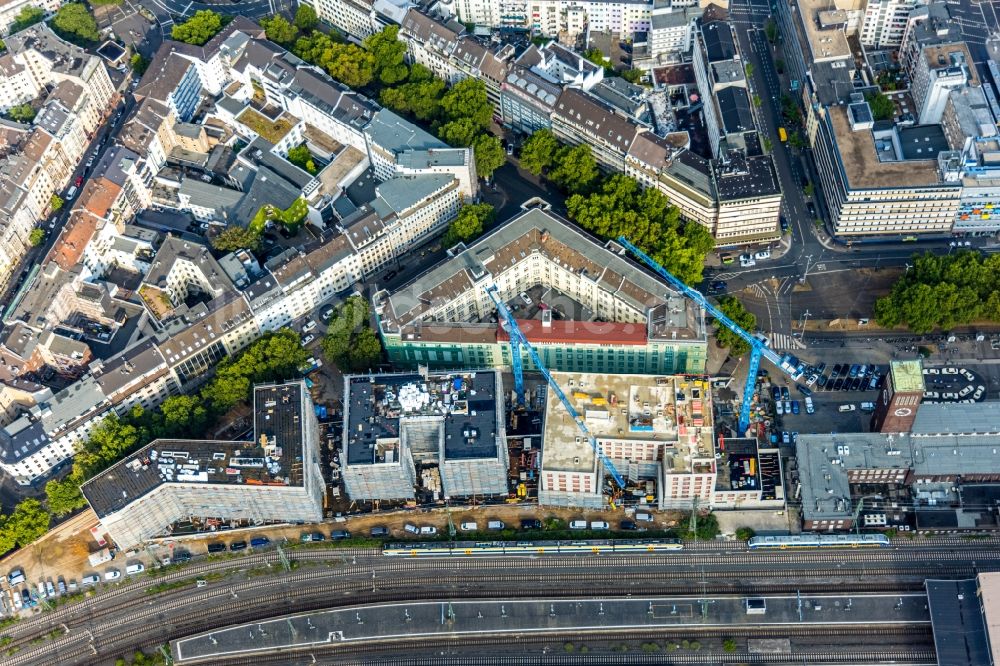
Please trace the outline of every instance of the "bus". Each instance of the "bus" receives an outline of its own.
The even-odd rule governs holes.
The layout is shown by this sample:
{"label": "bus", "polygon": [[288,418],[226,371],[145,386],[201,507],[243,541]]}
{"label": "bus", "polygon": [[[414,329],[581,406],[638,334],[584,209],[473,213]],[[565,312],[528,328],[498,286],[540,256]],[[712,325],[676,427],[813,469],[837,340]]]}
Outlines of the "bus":
{"label": "bus", "polygon": [[778,133],[780,141],[783,142],[783,143],[787,141],[787,133],[784,127],[779,127],[778,129]]}

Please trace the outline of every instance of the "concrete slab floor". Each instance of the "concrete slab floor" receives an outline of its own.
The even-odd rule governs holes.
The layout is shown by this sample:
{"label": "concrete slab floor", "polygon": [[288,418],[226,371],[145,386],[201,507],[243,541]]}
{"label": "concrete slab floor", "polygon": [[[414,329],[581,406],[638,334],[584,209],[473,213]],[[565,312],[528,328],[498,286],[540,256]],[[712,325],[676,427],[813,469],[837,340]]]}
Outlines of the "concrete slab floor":
{"label": "concrete slab floor", "polygon": [[614,629],[731,626],[752,627],[806,625],[832,627],[836,626],[882,624],[930,624],[925,594],[898,595],[815,595],[766,597],[764,614],[748,614],[746,597],[737,596],[618,599],[463,601],[415,602],[348,608],[278,618],[263,622],[245,624],[173,641],[170,647],[177,663],[218,656],[337,643],[349,643],[391,638],[404,640],[472,634],[608,631]]}

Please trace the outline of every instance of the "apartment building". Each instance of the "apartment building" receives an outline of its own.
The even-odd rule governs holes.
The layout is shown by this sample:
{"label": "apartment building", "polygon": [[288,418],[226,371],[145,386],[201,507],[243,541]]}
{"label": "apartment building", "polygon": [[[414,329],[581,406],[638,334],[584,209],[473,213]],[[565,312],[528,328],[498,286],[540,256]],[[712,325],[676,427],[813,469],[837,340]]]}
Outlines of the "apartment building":
{"label": "apartment building", "polygon": [[673,134],[663,139],[648,132],[639,135],[631,147],[625,161],[625,174],[634,178],[644,187],[654,187],[664,194],[678,209],[683,219],[701,224],[712,233],[718,247],[758,242],[770,242],[780,238],[780,210],[782,194],[776,169],[770,155],[747,156],[743,151],[732,150],[717,159],[707,160],[688,150],[686,136]]}
{"label": "apartment building", "polygon": [[910,92],[916,105],[916,114],[918,122],[922,124],[935,124],[940,123],[951,92],[968,86],[979,87],[980,81],[967,46],[964,42],[931,45],[921,48],[922,56],[913,62]]}
{"label": "apartment building", "polygon": [[[485,289],[495,284],[502,298],[513,300],[521,293],[536,287],[555,289],[566,299],[558,314],[519,321],[519,326],[536,348],[547,367],[557,370],[651,374],[680,372],[699,373],[705,367],[706,339],[702,314],[666,286],[639,269],[612,244],[606,247],[564,220],[541,208],[530,208],[467,247],[460,245],[452,250],[452,257],[393,293],[379,291],[374,298],[380,332],[391,361],[399,367],[466,368],[511,367],[508,333],[495,320],[495,308]],[[533,362],[522,349],[524,366],[533,368]]]}
{"label": "apartment building", "polygon": [[713,157],[719,157],[721,153],[733,148],[746,149],[748,144],[755,145],[757,141],[755,122],[751,109],[743,61],[738,49],[733,27],[726,21],[709,21],[701,25],[696,35],[693,53],[693,66],[698,86],[704,101],[704,117]]}
{"label": "apartment building", "polygon": [[506,495],[508,459],[505,428],[504,393],[500,373],[492,370],[441,373],[358,375],[344,377],[345,406],[342,439],[342,471],[348,496],[354,501],[383,501],[413,499],[429,500]]}
{"label": "apartment building", "polygon": [[374,3],[367,0],[314,0],[311,4],[320,20],[356,40],[360,41],[376,32],[376,27]]}
{"label": "apartment building", "polygon": [[83,116],[90,132],[96,127],[96,121],[106,115],[116,94],[105,65],[98,56],[88,54],[84,50],[61,39],[44,23],[39,23],[6,38],[7,51],[0,59],[0,68],[11,71],[14,75],[0,77],[0,110],[5,111],[12,105],[28,102],[36,98],[43,88],[68,80],[82,88]]}
{"label": "apartment building", "polygon": [[651,66],[666,64],[677,61],[684,55],[691,52],[697,19],[702,16],[703,10],[697,6],[686,6],[666,0],[656,0],[651,15],[648,39],[649,61]]}
{"label": "apartment building", "polygon": [[120,549],[133,548],[156,536],[169,534],[174,523],[192,518],[204,528],[216,521],[253,524],[321,521],[325,485],[320,468],[318,429],[312,401],[303,381],[284,384],[255,386],[253,398],[254,434],[253,441],[156,440],[83,484],[82,491],[100,520],[102,528]]}
{"label": "apartment building", "polygon": [[607,170],[624,171],[625,157],[636,138],[649,129],[633,122],[621,115],[610,105],[580,90],[568,87],[563,90],[556,103],[552,118],[552,131],[560,140],[571,145],[589,145],[592,155],[601,167]]}
{"label": "apartment building", "polygon": [[859,32],[861,43],[866,47],[877,49],[882,49],[900,46],[911,12],[921,3],[917,0],[866,0],[863,17]]}

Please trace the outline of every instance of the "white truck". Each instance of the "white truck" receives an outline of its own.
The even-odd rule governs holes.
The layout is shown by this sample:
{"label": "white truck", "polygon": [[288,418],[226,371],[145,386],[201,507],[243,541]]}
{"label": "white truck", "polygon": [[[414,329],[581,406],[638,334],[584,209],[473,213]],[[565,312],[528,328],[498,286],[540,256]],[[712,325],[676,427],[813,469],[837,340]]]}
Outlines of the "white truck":
{"label": "white truck", "polygon": [[103,563],[110,561],[112,558],[109,548],[104,548],[101,550],[90,554],[88,559],[91,566],[95,567]]}

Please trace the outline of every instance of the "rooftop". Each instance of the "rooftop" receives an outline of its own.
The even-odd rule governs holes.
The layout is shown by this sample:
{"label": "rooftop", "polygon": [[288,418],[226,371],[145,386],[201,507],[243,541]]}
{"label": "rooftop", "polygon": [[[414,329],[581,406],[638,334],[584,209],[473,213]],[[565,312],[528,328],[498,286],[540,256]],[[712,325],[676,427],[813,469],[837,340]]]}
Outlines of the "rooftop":
{"label": "rooftop", "polygon": [[61,74],[71,76],[81,76],[91,57],[84,50],[59,38],[51,29],[46,22],[38,23],[5,38],[7,49],[11,54],[23,53],[30,50],[35,50],[47,59],[55,70]]}
{"label": "rooftop", "polygon": [[923,377],[922,364],[919,360],[911,360],[907,361],[894,361],[890,363],[890,370],[893,380],[894,389],[897,393],[924,392],[925,386]]}
{"label": "rooftop", "polygon": [[950,149],[941,124],[930,124],[897,128],[903,159],[908,160],[936,160],[939,154]]}
{"label": "rooftop", "polygon": [[394,154],[402,152],[408,149],[421,150],[449,148],[443,142],[392,112],[386,109],[382,109],[375,114],[370,123],[365,129],[365,134],[379,147]]}
{"label": "rooftop", "polygon": [[574,126],[625,153],[636,137],[642,130],[642,126],[615,112],[615,108],[598,98],[579,89],[567,87],[563,91],[556,104],[554,115],[561,118],[565,122]]}
{"label": "rooftop", "polygon": [[832,106],[823,109],[835,136],[840,155],[840,162],[846,173],[849,188],[854,190],[891,189],[902,187],[923,187],[937,186],[939,182],[936,157],[920,161],[911,160],[892,162],[884,162],[879,160],[871,130],[853,131],[847,115],[847,106]]}
{"label": "rooftop", "polygon": [[[707,382],[678,376],[604,375],[585,373],[553,372],[553,377],[586,423],[587,427],[599,442],[608,443],[615,441],[646,441],[661,442],[680,454],[667,461],[676,468],[685,460],[714,458],[712,439],[712,413],[711,396]],[[597,460],[587,439],[582,437],[576,423],[564,408],[555,392],[548,391],[543,436],[543,470],[588,472],[594,469]]]}
{"label": "rooftop", "polygon": [[496,394],[497,376],[494,371],[455,373],[346,376],[347,407],[344,422],[348,465],[368,465],[399,462],[399,448],[403,441],[410,448],[428,458],[450,460],[495,459],[497,455],[497,424],[504,396]]}
{"label": "rooftop", "polygon": [[1000,622],[1000,574],[993,572],[988,573],[980,573],[978,577],[979,593],[981,599],[982,613],[990,646],[990,663],[996,664],[1000,662]]}
{"label": "rooftop", "polygon": [[827,0],[796,0],[802,24],[804,25],[812,57],[806,57],[807,61],[821,61],[839,59],[848,59],[853,57],[842,22],[837,20],[838,16],[826,14],[831,8],[831,3]]}
{"label": "rooftop", "polygon": [[187,485],[208,484],[220,485],[297,486],[302,484],[303,429],[303,408],[312,409],[306,404],[304,383],[293,382],[288,384],[256,386],[254,390],[254,440],[250,442],[207,440],[156,440],[125,458],[85,483],[81,489],[97,515],[103,517],[118,511],[164,484],[174,483]]}
{"label": "rooftop", "polygon": [[[987,597],[991,598],[993,605],[993,620],[996,621],[997,589],[1000,585],[998,573],[980,574],[979,587],[976,580],[925,580],[928,607],[932,623],[937,663],[949,666],[978,666],[993,663],[984,617],[988,620]],[[984,598],[980,600],[977,587],[984,590]]]}
{"label": "rooftop", "polygon": [[702,25],[701,31],[706,58],[709,63],[731,60],[738,55],[736,44],[732,29],[729,23],[724,21],[710,21]]}

